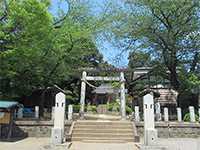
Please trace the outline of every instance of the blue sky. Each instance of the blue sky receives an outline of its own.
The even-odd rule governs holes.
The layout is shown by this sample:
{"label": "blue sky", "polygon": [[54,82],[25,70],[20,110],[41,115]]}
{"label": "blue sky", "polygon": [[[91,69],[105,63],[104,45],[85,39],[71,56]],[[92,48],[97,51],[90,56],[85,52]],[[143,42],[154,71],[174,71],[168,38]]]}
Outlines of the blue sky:
{"label": "blue sky", "polygon": [[[121,55],[120,59],[116,59],[116,56],[121,52],[120,49],[116,48],[117,47],[112,46],[112,44],[107,41],[103,41],[105,42],[101,42],[101,46],[97,46],[99,50],[103,55],[105,60],[114,65],[118,67],[126,67],[128,63],[128,58],[127,60],[128,54],[128,52],[123,53],[123,55]],[[67,11],[67,3],[63,0],[51,0],[52,2],[52,7],[50,9],[51,13],[56,14],[56,13],[58,10],[58,8],[60,8],[64,11]],[[105,0],[91,0],[94,1],[96,5],[94,5],[94,11],[100,11],[100,8],[97,6]]]}

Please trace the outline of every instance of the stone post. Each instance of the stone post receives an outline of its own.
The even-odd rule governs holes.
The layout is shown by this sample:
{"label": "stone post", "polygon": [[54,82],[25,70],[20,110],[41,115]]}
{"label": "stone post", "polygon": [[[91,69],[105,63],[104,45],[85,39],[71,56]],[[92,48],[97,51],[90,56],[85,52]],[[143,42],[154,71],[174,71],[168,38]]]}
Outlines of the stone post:
{"label": "stone post", "polygon": [[55,110],[55,106],[53,106],[51,112],[51,120],[54,120]]}
{"label": "stone post", "polygon": [[178,122],[182,122],[182,115],[181,108],[177,108],[177,116]]}
{"label": "stone post", "polygon": [[121,83],[120,90],[120,95],[121,103],[120,101],[121,107],[121,114],[122,120],[125,120],[126,118],[126,106],[125,91],[125,81],[124,74],[122,71],[120,74]]}
{"label": "stone post", "polygon": [[153,143],[157,138],[157,130],[155,129],[154,112],[154,103],[153,96],[150,94],[148,94],[143,97],[143,103],[144,119],[144,144],[147,146],[154,144]]}
{"label": "stone post", "polygon": [[82,120],[84,117],[84,113],[85,99],[86,86],[86,82],[85,84],[87,73],[85,71],[82,73],[82,77],[81,90],[81,95],[80,102],[81,106],[80,111],[80,116]]}
{"label": "stone post", "polygon": [[73,118],[73,107],[74,106],[70,105],[68,107],[68,120],[72,120]]}
{"label": "stone post", "polygon": [[62,144],[63,142],[64,136],[64,132],[65,116],[65,106],[66,108],[65,95],[61,92],[56,95],[55,109],[54,120],[54,127],[52,129],[52,133],[51,137],[52,139],[52,143],[56,145],[58,144]]}
{"label": "stone post", "polygon": [[196,122],[195,117],[195,111],[193,106],[189,106],[190,120],[190,122]]}
{"label": "stone post", "polygon": [[23,108],[19,108],[17,112],[17,118],[19,118],[19,119],[23,118]]}
{"label": "stone post", "polygon": [[35,106],[35,118],[38,119],[39,117],[39,106]]}
{"label": "stone post", "polygon": [[162,119],[161,111],[160,107],[160,103],[158,101],[155,105],[155,109],[156,113],[155,112],[156,117],[156,121],[161,121]]}
{"label": "stone post", "polygon": [[166,106],[164,109],[164,121],[166,122],[170,121],[169,120],[168,108]]}
{"label": "stone post", "polygon": [[139,106],[135,106],[135,121],[138,122],[140,121],[139,108]]}
{"label": "stone post", "polygon": [[199,123],[200,121],[200,107],[198,110],[199,118]]}

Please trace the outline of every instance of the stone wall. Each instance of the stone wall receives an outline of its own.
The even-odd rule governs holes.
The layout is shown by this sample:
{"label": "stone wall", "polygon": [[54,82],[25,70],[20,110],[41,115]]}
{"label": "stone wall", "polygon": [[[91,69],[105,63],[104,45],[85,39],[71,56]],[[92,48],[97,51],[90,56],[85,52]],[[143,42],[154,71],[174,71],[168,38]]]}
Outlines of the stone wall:
{"label": "stone wall", "polygon": [[[200,137],[200,124],[198,123],[189,123],[183,122],[185,123],[171,122],[168,123],[164,122],[157,122],[156,121],[155,126],[158,131],[158,137],[163,138],[193,138]],[[142,122],[138,122],[140,123],[136,123],[137,131],[139,135],[139,136],[143,137],[144,135],[144,123]]]}
{"label": "stone wall", "polygon": [[[51,135],[51,130],[53,126],[53,122],[51,121],[38,121],[34,120],[36,121],[15,121],[14,127],[12,133],[12,137],[17,137],[15,138],[22,137],[27,137],[25,136],[34,137],[50,137]],[[8,126],[2,126],[2,134],[1,132],[2,137],[5,137],[7,135],[8,131]],[[67,121],[65,123],[65,132],[66,134],[69,133],[70,125],[71,127],[71,122]]]}

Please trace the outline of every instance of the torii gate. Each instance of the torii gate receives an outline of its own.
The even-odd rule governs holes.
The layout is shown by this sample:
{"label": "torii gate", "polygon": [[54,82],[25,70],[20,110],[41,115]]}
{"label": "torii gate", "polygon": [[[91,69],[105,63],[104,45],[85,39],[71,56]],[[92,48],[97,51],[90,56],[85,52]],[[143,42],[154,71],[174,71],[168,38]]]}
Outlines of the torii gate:
{"label": "torii gate", "polygon": [[125,120],[126,118],[126,107],[125,90],[125,81],[124,74],[125,73],[121,72],[119,77],[110,77],[94,76],[96,77],[92,76],[87,76],[87,75],[86,71],[83,71],[82,75],[81,92],[80,102],[81,106],[80,111],[80,115],[82,119],[84,118],[84,114],[85,100],[86,84],[87,81],[119,81],[121,83],[120,86],[120,100],[121,108],[120,106],[121,110],[121,116],[122,120]]}

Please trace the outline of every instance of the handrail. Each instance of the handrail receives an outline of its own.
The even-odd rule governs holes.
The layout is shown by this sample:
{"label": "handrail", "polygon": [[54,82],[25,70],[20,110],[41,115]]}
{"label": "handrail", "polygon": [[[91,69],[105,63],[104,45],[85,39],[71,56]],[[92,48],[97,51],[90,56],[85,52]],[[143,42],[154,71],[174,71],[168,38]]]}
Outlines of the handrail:
{"label": "handrail", "polygon": [[133,120],[132,124],[133,130],[134,134],[133,132],[135,139],[134,138],[135,141],[133,142],[140,142],[140,138],[137,132],[137,129],[135,124]]}
{"label": "handrail", "polygon": [[71,141],[73,130],[74,126],[76,122],[77,121],[73,121],[70,127],[69,132],[67,135],[67,139]]}

